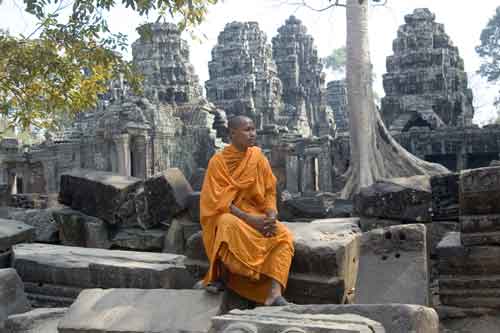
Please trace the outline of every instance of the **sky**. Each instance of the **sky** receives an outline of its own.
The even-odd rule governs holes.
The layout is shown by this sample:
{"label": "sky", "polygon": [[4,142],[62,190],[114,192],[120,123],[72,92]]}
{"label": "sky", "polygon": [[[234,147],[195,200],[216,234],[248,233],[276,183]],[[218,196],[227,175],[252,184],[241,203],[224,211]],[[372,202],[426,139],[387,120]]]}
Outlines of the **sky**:
{"label": "sky", "polygon": [[[457,47],[465,63],[465,69],[469,76],[469,84],[474,93],[474,104],[476,108],[474,122],[481,125],[486,123],[497,115],[492,103],[499,89],[486,83],[476,73],[481,62],[474,49],[479,44],[480,33],[495,12],[496,7],[500,5],[499,0],[480,0],[473,2],[462,0],[388,0],[386,6],[375,6],[371,8],[369,25],[370,37],[370,51],[376,79],[374,87],[378,94],[383,97],[382,76],[386,71],[385,66],[386,57],[392,54],[392,43],[396,35],[398,27],[404,23],[404,15],[412,13],[415,8],[429,8],[436,16],[436,21],[444,24],[446,32]],[[216,43],[218,34],[223,30],[225,24],[234,21],[256,21],[267,35],[269,43],[280,27],[290,15],[294,15],[302,21],[314,39],[320,57],[326,57],[333,49],[345,46],[345,9],[340,7],[331,9],[320,13],[302,6],[302,0],[226,0],[211,7],[205,21],[197,28],[196,33],[200,40],[192,40],[187,33],[183,37],[191,44],[191,62],[194,66],[202,84],[208,79],[208,63],[211,59],[211,50]],[[0,28],[9,30],[11,34],[23,33],[28,34],[33,30],[34,22],[30,15],[23,12],[23,2],[19,0],[4,0],[0,6]],[[135,29],[140,24],[155,20],[157,16],[141,17],[128,9],[118,7],[109,12],[109,24],[112,31],[128,34],[129,44],[139,37]],[[309,0],[309,4],[318,8],[328,4],[328,0]],[[327,80],[336,78],[332,73],[328,73]],[[130,58],[130,50],[126,56]]]}

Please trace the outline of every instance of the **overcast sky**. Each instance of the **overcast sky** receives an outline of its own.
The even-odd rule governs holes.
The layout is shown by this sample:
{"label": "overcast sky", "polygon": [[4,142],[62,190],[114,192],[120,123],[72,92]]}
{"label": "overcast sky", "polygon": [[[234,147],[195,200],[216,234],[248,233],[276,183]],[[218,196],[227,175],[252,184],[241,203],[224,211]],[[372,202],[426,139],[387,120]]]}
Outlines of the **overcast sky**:
{"label": "overcast sky", "polygon": [[[469,73],[470,85],[474,92],[476,111],[475,122],[481,124],[486,122],[496,115],[491,102],[499,88],[486,86],[475,74],[481,61],[473,48],[478,45],[481,31],[495,12],[496,7],[500,5],[499,0],[480,0],[473,3],[463,0],[388,0],[386,7],[372,7],[370,14],[370,43],[372,60],[376,77],[375,88],[379,95],[383,96],[381,79],[385,71],[385,58],[392,53],[392,44],[399,26],[404,23],[404,15],[412,12],[416,8],[429,8],[436,16],[436,21],[445,25],[445,30],[459,50],[465,62],[465,69]],[[215,45],[218,35],[223,29],[225,24],[232,21],[257,21],[268,37],[269,42],[286,19],[292,14],[301,19],[314,39],[321,57],[326,56],[334,49],[345,45],[345,8],[336,8],[320,13],[315,12],[301,6],[287,5],[291,3],[301,3],[301,0],[225,0],[223,2],[210,8],[208,18],[198,29],[198,36],[203,36],[201,42],[191,41],[191,61],[195,67],[202,84],[208,79],[208,69],[207,64],[211,57],[211,49]],[[3,0],[0,10],[0,28],[7,29],[13,34],[20,33],[30,33],[33,28],[33,22],[28,14],[23,13],[22,0]],[[128,9],[118,8],[112,10],[109,16],[110,29],[128,34],[130,43],[139,37],[134,29],[142,23],[147,22],[148,18],[140,17]],[[309,3],[320,9],[323,4],[328,4],[328,0],[310,0]],[[157,17],[150,17],[151,21]],[[189,40],[189,35],[184,36]]]}

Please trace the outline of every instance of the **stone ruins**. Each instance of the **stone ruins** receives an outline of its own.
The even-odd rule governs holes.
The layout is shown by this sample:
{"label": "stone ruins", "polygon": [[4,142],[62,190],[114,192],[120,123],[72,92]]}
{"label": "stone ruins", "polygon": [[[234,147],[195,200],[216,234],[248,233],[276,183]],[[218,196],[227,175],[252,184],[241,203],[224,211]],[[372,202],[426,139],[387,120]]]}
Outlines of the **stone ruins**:
{"label": "stone ruins", "polygon": [[[210,79],[205,82],[206,98],[190,60],[188,45],[174,24],[158,23],[139,26],[140,38],[132,44],[133,61],[144,77],[143,95],[135,95],[123,79],[113,81],[95,109],[81,114],[61,133],[48,133],[43,144],[20,147],[16,139],[2,138],[0,145],[0,331],[9,333],[158,332],[229,332],[270,333],[300,332],[475,333],[497,332],[500,324],[499,302],[500,208],[500,167],[488,165],[500,157],[500,126],[478,127],[473,125],[472,93],[457,49],[428,9],[416,9],[399,29],[383,80],[385,92],[380,111],[389,130],[402,145],[418,156],[447,166],[452,172],[434,177],[420,176],[382,180],[361,190],[352,201],[337,198],[349,163],[349,119],[345,81],[327,82],[313,39],[299,19],[291,15],[270,41],[256,22],[230,22],[221,30],[208,65]],[[258,143],[269,159],[278,181],[279,217],[293,233],[295,249],[286,296],[294,304],[283,307],[259,307],[229,291],[212,296],[194,287],[209,266],[202,242],[199,212],[200,191],[209,158],[228,143],[227,119],[235,115],[250,115],[258,125]]]}

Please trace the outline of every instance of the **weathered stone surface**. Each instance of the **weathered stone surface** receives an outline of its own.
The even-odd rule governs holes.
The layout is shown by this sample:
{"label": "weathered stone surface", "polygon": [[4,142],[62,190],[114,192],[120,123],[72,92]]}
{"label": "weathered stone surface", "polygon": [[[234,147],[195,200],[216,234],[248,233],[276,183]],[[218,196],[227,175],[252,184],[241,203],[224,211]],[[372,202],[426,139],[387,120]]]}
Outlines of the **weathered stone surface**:
{"label": "weathered stone surface", "polygon": [[[325,221],[319,220],[309,223],[286,223],[294,236],[295,255],[292,262],[291,271],[285,296],[292,301],[299,304],[316,303],[344,303],[354,289],[359,255],[359,242],[360,232],[357,219],[329,219]],[[185,263],[189,271],[198,278],[203,276],[208,266],[200,231],[200,233],[194,235],[188,240],[186,252],[187,259]]]}
{"label": "weathered stone surface", "polygon": [[212,59],[209,63],[209,79],[205,83],[207,99],[219,108],[224,110],[229,118],[236,115],[246,115],[255,120],[257,128],[262,128],[266,125],[275,123],[283,107],[282,102],[282,84],[277,74],[276,65],[272,58],[272,49],[267,40],[267,36],[259,27],[257,22],[232,22],[225,25],[224,29],[217,38],[217,43],[212,50]]}
{"label": "weathered stone surface", "polygon": [[16,220],[0,219],[0,251],[4,251],[10,249],[13,245],[24,242],[29,242],[33,240],[35,233],[35,229],[31,226]]}
{"label": "weathered stone surface", "polygon": [[150,290],[128,289],[112,289],[108,290],[96,289],[90,289],[82,292],[60,322],[58,327],[59,333],[81,333],[85,332],[104,333],[158,333],[162,332],[183,333],[195,333],[208,332],[211,317],[216,315],[220,312],[221,302],[221,296],[210,295],[200,290],[168,290],[162,289]]}
{"label": "weathered stone surface", "polygon": [[388,128],[393,131],[405,131],[414,126],[426,126],[433,129],[445,126],[467,127],[471,125],[474,112],[472,104],[472,93],[468,86],[464,65],[457,48],[446,33],[442,24],[435,22],[435,15],[425,8],[417,8],[413,13],[405,16],[405,24],[399,27],[397,37],[393,43],[394,55],[387,57],[387,72],[383,77],[385,96],[381,102],[381,115]]}
{"label": "weathered stone surface", "polygon": [[500,247],[496,246],[464,246],[461,241],[460,232],[451,232],[445,236],[438,246],[437,251],[438,255],[439,283],[440,302],[445,305],[469,308],[477,307],[492,308],[500,308],[500,265],[497,258],[500,254]]}
{"label": "weathered stone surface", "polygon": [[281,196],[281,200],[279,209],[280,219],[287,221],[309,221],[313,219],[340,218],[351,217],[353,209],[352,201],[334,198],[330,195],[323,193],[323,195],[305,196],[293,196],[284,192]]}
{"label": "weathered stone surface", "polygon": [[439,294],[441,303],[450,306],[455,306],[465,308],[477,308],[479,307],[500,309],[500,277],[497,275],[490,276],[486,275],[482,276],[446,275],[439,276]]}
{"label": "weathered stone surface", "polygon": [[8,209],[2,217],[15,220],[21,221],[35,228],[35,234],[34,241],[46,243],[57,243],[59,240],[58,233],[58,229],[52,214],[53,209]]}
{"label": "weathered stone surface", "polygon": [[497,215],[478,215],[460,216],[460,221],[461,241],[464,246],[485,245],[500,245],[500,215],[496,214]]}
{"label": "weathered stone surface", "polygon": [[360,219],[360,226],[362,231],[365,232],[375,229],[382,228],[409,223],[401,220],[396,220],[383,218],[373,217],[369,217],[361,216]]}
{"label": "weathered stone surface", "polygon": [[421,333],[438,333],[438,329],[439,323],[437,314],[433,309],[417,305],[396,304],[344,305],[338,305],[327,304],[323,305],[292,305],[279,308],[260,307],[250,311],[244,311],[252,314],[261,315],[278,316],[283,313],[296,315],[298,317],[304,315],[329,315],[354,314],[365,317],[380,323],[385,328],[385,332],[390,333],[406,333],[410,332]]}
{"label": "weathered stone surface", "polygon": [[194,223],[185,215],[174,218],[165,237],[164,243],[163,252],[172,253],[184,254],[186,250],[186,243],[191,236],[195,234],[201,230],[201,225],[198,223]]}
{"label": "weathered stone surface", "polygon": [[469,276],[492,275],[500,274],[500,263],[498,259],[500,255],[500,247],[496,246],[476,246],[464,247],[461,241],[460,232],[449,232],[438,245],[437,249],[437,253],[439,261],[439,271],[441,275],[464,275]]}
{"label": "weathered stone surface", "polygon": [[471,317],[462,319],[446,320],[440,322],[441,326],[441,333],[487,333],[496,332],[500,326],[500,315],[495,315],[483,316],[475,317]]}
{"label": "weathered stone surface", "polygon": [[459,173],[452,173],[448,174],[431,176],[430,181],[432,196],[432,221],[441,220],[451,221],[454,220],[458,220],[459,210]]}
{"label": "weathered stone surface", "polygon": [[467,170],[462,171],[460,175],[460,215],[498,214],[500,214],[500,205],[497,204],[500,202],[500,167],[486,167],[488,168],[483,168]]}
{"label": "weathered stone surface", "polygon": [[319,314],[303,314],[289,313],[285,311],[257,312],[250,310],[243,311],[239,310],[234,310],[228,314],[212,318],[212,326],[210,332],[235,333],[241,332],[256,333],[272,333],[276,332],[321,333],[386,333],[385,329],[381,324],[367,318],[358,315],[350,314],[331,315]]}
{"label": "weathered stone surface", "polygon": [[280,124],[286,125],[289,129],[306,136],[334,135],[334,125],[333,112],[326,104],[326,92],[324,87],[323,66],[320,59],[312,36],[307,33],[307,29],[297,17],[291,15],[282,26],[278,28],[278,34],[272,38],[273,49],[272,54],[276,64],[278,77],[280,78],[283,88],[282,95],[285,106],[284,112],[280,116]]}
{"label": "weathered stone surface", "polygon": [[184,257],[180,255],[126,251],[121,251],[38,244],[21,244],[14,247],[14,258],[13,265],[17,270],[23,281],[80,288],[142,288],[146,289],[163,288],[189,288],[194,284],[194,280],[188,274],[183,264]]}
{"label": "weathered stone surface", "polygon": [[200,221],[200,192],[191,192],[187,198],[187,203],[186,203],[188,211],[189,216],[192,222],[196,222],[199,223]]}
{"label": "weathered stone surface", "polygon": [[376,229],[363,234],[361,242],[361,255],[359,259],[359,269],[355,297],[357,303],[365,304],[395,303],[429,305],[429,277],[427,256],[428,252],[425,226],[421,224],[410,224],[389,227],[381,229]]}
{"label": "weathered stone surface", "polygon": [[59,231],[59,239],[61,244],[69,246],[79,246],[93,248],[109,248],[111,245],[108,239],[109,238],[107,228],[105,224],[101,219],[91,216],[89,216],[74,210],[66,208],[67,209],[53,210],[52,214]]}
{"label": "weathered stone surface", "polygon": [[10,268],[6,268],[4,269],[0,269],[0,330],[3,326],[3,322],[9,315],[13,314],[22,313],[30,310],[31,306],[28,302],[24,289],[22,281],[14,269]]}
{"label": "weathered stone surface", "polygon": [[186,179],[181,171],[176,168],[170,168],[144,181],[144,212],[141,216],[141,221],[140,223],[143,228],[150,228],[162,222],[170,222],[172,218],[187,208],[187,199],[192,190],[191,186]]}
{"label": "weathered stone surface", "polygon": [[327,101],[333,112],[334,117],[335,121],[336,131],[344,133],[349,132],[349,116],[347,112],[347,89],[345,80],[338,80],[334,81],[327,82]]}
{"label": "weathered stone surface", "polygon": [[188,43],[181,38],[181,33],[176,25],[171,23],[155,23],[153,24],[145,24],[137,29],[141,37],[132,44],[132,51],[134,60],[134,64],[144,77],[144,93],[151,100],[156,102],[184,104],[185,103],[195,101],[202,96],[201,87],[199,84],[199,79],[194,70],[189,58],[190,52]]}
{"label": "weathered stone surface", "polygon": [[161,251],[163,248],[165,234],[168,232],[164,229],[157,228],[145,230],[141,228],[123,228],[111,237],[110,242],[112,247],[118,249],[136,251]]}
{"label": "weathered stone surface", "polygon": [[421,222],[431,221],[430,210],[431,212],[431,192],[430,188],[429,177],[425,176],[415,176],[406,178],[395,178],[378,181],[371,186],[362,188],[359,194],[355,196],[354,203],[355,211],[362,216]]}
{"label": "weathered stone surface", "polygon": [[[189,179],[189,182],[191,186],[194,191],[201,191],[206,171],[207,170],[203,168],[199,168],[195,170],[194,170]],[[226,126],[227,128],[227,123]]]}
{"label": "weathered stone surface", "polygon": [[142,183],[140,179],[132,177],[123,176],[109,172],[88,170],[89,169],[78,169],[61,175],[60,194],[60,201],[74,209],[91,216],[97,217],[110,224],[124,224],[128,225],[137,223],[134,199],[135,193]]}
{"label": "weathered stone surface", "polygon": [[456,232],[460,230],[460,223],[453,221],[441,221],[437,222],[434,222],[426,225],[428,232],[427,231],[428,239],[428,244],[431,256],[437,256],[437,246],[445,236],[447,234],[450,232]]}
{"label": "weathered stone surface", "polygon": [[67,308],[38,308],[25,313],[13,315],[9,316],[5,323],[5,333],[57,333],[57,327],[59,322],[68,310]]}

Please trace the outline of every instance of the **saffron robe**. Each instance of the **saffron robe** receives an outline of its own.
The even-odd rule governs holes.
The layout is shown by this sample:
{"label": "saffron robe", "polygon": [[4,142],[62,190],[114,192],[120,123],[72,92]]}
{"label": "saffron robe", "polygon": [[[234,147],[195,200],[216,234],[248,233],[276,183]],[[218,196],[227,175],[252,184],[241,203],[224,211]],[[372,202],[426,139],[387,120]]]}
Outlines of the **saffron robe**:
{"label": "saffron robe", "polygon": [[264,303],[271,288],[271,278],[279,282],[285,290],[291,262],[294,253],[292,233],[281,223],[276,221],[276,234],[272,237],[266,237],[242,220],[230,213],[230,204],[234,205],[246,213],[264,216],[267,208],[276,211],[276,179],[267,159],[258,147],[250,147],[243,153],[231,145],[212,157],[207,168],[200,199],[200,216],[204,245],[210,264],[209,269],[204,279],[205,285],[218,279],[219,274],[217,261],[221,261],[228,271],[227,286],[241,296],[259,303]]}

